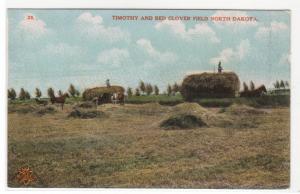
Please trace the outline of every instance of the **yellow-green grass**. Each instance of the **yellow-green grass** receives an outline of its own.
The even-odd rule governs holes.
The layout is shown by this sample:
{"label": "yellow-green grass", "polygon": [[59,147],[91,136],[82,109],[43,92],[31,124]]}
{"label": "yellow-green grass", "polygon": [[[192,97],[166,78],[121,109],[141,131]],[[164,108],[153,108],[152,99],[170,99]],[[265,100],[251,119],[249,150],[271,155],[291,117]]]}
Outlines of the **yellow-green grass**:
{"label": "yellow-green grass", "polygon": [[28,187],[124,187],[187,188],[285,188],[289,186],[289,134],[290,129],[289,118],[289,108],[270,108],[262,110],[266,114],[233,114],[225,109],[221,111],[217,108],[208,108],[209,115],[214,115],[211,119],[225,118],[234,122],[228,125],[214,125],[214,120],[210,121],[208,126],[185,130],[165,130],[159,126],[161,122],[178,111],[178,107],[162,106],[158,104],[153,103],[141,105],[128,104],[124,106],[107,104],[98,106],[98,110],[105,112],[108,116],[103,118],[83,119],[69,118],[68,115],[73,109],[74,104],[67,104],[63,111],[57,108],[57,112],[41,116],[31,113],[22,113],[14,112],[8,114],[8,187],[24,187],[16,180],[16,174],[19,168],[29,166],[38,179]]}

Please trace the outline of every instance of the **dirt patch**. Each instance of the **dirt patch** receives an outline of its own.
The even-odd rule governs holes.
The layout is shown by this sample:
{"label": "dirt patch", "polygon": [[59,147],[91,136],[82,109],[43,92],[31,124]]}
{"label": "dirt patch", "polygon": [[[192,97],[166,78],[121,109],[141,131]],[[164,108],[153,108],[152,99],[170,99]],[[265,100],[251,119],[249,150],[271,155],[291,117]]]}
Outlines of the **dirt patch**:
{"label": "dirt patch", "polygon": [[160,126],[166,129],[187,129],[200,127],[207,126],[207,125],[201,118],[194,115],[188,114],[180,114],[178,115],[172,116],[169,118],[163,121]]}

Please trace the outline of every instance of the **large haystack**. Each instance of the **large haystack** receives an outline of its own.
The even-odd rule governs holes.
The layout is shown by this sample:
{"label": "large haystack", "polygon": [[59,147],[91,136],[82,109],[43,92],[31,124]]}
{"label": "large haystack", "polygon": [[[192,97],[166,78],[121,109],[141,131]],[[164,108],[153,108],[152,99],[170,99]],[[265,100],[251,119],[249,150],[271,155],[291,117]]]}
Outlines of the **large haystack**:
{"label": "large haystack", "polygon": [[97,87],[89,89],[86,89],[83,93],[83,99],[86,100],[91,100],[95,97],[98,97],[104,94],[104,93],[109,94],[118,93],[124,93],[125,91],[125,89],[123,87],[119,86],[111,86],[109,87]]}
{"label": "large haystack", "polygon": [[235,97],[238,93],[240,86],[240,82],[238,76],[233,72],[224,72],[222,73],[209,73],[193,74],[186,77],[183,81],[181,89],[181,93],[185,100],[190,101],[201,98],[209,98],[213,97],[214,98]]}

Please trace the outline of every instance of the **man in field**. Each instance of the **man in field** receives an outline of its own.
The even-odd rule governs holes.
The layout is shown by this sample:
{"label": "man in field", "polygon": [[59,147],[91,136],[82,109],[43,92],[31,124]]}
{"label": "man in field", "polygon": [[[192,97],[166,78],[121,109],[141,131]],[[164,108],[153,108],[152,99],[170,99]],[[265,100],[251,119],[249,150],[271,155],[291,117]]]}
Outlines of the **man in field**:
{"label": "man in field", "polygon": [[221,62],[222,61],[219,61],[218,68],[218,73],[222,73],[223,67],[222,69]]}

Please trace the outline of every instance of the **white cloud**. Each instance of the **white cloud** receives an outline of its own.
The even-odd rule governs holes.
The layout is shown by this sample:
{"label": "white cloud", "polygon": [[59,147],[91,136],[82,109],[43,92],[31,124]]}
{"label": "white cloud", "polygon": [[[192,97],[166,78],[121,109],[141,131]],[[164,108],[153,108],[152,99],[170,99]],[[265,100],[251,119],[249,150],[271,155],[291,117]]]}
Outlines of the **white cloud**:
{"label": "white cloud", "polygon": [[128,50],[127,49],[111,48],[113,49],[103,51],[98,55],[98,59],[97,59],[100,64],[110,65],[118,67],[119,66],[123,65],[130,57]]}
{"label": "white cloud", "polygon": [[22,31],[33,35],[37,37],[38,37],[45,34],[50,31],[46,28],[46,23],[42,20],[38,18],[34,15],[31,13],[25,13],[24,16],[23,20],[19,23],[19,27],[21,30]]}
{"label": "white cloud", "polygon": [[230,27],[230,31],[231,30],[234,32],[240,31],[240,30],[251,27],[255,27],[258,25],[257,21],[254,20],[250,21],[233,21],[233,17],[252,17],[248,15],[247,12],[241,11],[233,11],[219,10],[221,11],[217,11],[210,17],[229,17],[232,19],[229,21],[213,21],[213,22],[217,27],[222,28],[226,27]]}
{"label": "white cloud", "polygon": [[148,55],[153,59],[163,63],[171,63],[176,61],[177,60],[177,56],[174,53],[170,52],[160,52],[153,47],[151,41],[147,39],[141,38],[143,39],[140,39],[136,42],[138,46],[145,50]]}
{"label": "white cloud", "polygon": [[223,63],[229,63],[235,61],[241,61],[248,53],[250,49],[250,43],[248,39],[244,39],[246,40],[242,40],[239,45],[235,48],[226,48],[221,51],[218,56],[210,59],[210,63],[212,64],[216,64],[220,61]]}
{"label": "white cloud", "polygon": [[155,28],[159,30],[165,29],[170,31],[176,35],[184,39],[189,41],[193,39],[194,38],[204,38],[208,39],[212,42],[215,43],[219,43],[220,41],[216,34],[214,30],[205,23],[201,24],[196,24],[193,28],[187,29],[186,28],[185,24],[181,21],[163,20],[165,21],[160,22],[155,25]]}
{"label": "white cloud", "polygon": [[83,49],[80,48],[82,47],[76,46],[72,46],[68,44],[64,43],[60,43],[56,44],[48,44],[42,52],[42,53],[47,54],[63,56],[72,56],[79,55],[83,53]]}
{"label": "white cloud", "polygon": [[282,54],[279,60],[279,64],[285,65],[289,65],[290,63],[290,54],[286,53],[285,53],[283,54]]}
{"label": "white cloud", "polygon": [[103,20],[101,16],[92,16],[92,14],[88,12],[84,12],[86,13],[81,14],[77,19],[78,22],[85,23],[89,23],[93,25],[101,24]]}
{"label": "white cloud", "polygon": [[86,36],[98,39],[105,40],[110,42],[114,42],[122,40],[128,40],[129,34],[130,36],[129,32],[125,31],[118,27],[113,27],[104,25],[103,22],[103,18],[100,16],[94,16],[90,13],[88,12],[84,12],[86,13],[82,13],[76,20],[77,25],[78,23],[78,30]]}
{"label": "white cloud", "polygon": [[255,37],[259,39],[260,38],[265,38],[269,36],[271,32],[272,33],[277,34],[288,29],[288,27],[285,23],[274,21],[272,21],[270,25],[271,26],[265,26],[259,27],[255,35]]}

